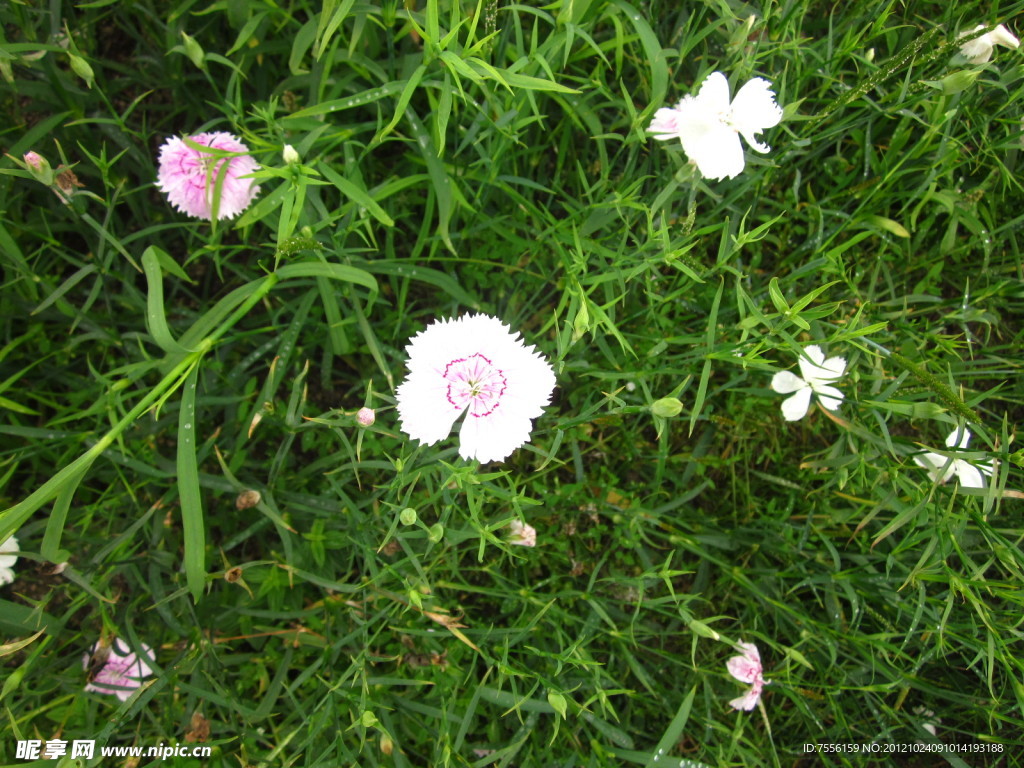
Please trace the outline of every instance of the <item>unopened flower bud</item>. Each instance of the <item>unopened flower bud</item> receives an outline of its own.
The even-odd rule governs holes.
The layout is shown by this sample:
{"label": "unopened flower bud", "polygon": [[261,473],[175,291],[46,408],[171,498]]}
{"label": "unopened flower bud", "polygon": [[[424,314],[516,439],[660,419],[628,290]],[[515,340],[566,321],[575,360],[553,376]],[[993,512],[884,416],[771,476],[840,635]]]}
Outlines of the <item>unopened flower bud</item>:
{"label": "unopened flower bud", "polygon": [[249,489],[240,493],[236,499],[236,505],[237,509],[242,510],[252,508],[258,505],[261,500],[261,495],[258,491]]}
{"label": "unopened flower bud", "polygon": [[681,401],[673,397],[667,397],[658,400],[651,405],[651,410],[654,415],[665,418],[672,418],[679,415],[683,408]]}
{"label": "unopened flower bud", "polygon": [[399,517],[402,524],[407,526],[415,524],[418,519],[417,511],[410,507],[408,507],[401,510]]}
{"label": "unopened flower bud", "polygon": [[38,172],[42,171],[44,168],[48,169],[50,164],[40,155],[33,151],[31,151],[24,154],[23,158],[25,163],[29,166],[30,170]]}
{"label": "unopened flower bud", "polygon": [[444,528],[440,523],[436,523],[428,529],[428,540],[433,543],[436,543],[442,540],[444,535]]}
{"label": "unopened flower bud", "polygon": [[29,171],[36,180],[48,186],[53,185],[54,175],[52,170],[47,160],[43,156],[33,151],[24,154],[23,159]]}
{"label": "unopened flower bud", "polygon": [[300,157],[298,153],[291,144],[286,144],[283,149],[282,153],[282,157],[285,163],[290,165],[295,164],[300,162]]}
{"label": "unopened flower bud", "polygon": [[364,427],[369,427],[375,423],[375,412],[372,408],[364,407],[357,412],[356,419],[359,424]]}
{"label": "unopened flower bud", "polygon": [[720,634],[703,622],[693,619],[688,622],[689,628],[697,635],[717,641],[720,640]]}

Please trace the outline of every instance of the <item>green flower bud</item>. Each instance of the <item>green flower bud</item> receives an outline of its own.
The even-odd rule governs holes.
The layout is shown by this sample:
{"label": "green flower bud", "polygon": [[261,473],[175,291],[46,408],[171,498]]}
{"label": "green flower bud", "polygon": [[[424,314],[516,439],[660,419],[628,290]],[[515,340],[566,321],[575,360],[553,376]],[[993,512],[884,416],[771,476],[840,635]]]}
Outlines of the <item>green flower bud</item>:
{"label": "green flower bud", "polygon": [[667,397],[655,401],[651,406],[651,412],[656,416],[664,418],[672,418],[679,415],[683,408],[681,401],[673,397]]}
{"label": "green flower bud", "polygon": [[415,524],[418,519],[417,511],[410,507],[406,507],[400,513],[399,518],[401,523],[407,526]]}

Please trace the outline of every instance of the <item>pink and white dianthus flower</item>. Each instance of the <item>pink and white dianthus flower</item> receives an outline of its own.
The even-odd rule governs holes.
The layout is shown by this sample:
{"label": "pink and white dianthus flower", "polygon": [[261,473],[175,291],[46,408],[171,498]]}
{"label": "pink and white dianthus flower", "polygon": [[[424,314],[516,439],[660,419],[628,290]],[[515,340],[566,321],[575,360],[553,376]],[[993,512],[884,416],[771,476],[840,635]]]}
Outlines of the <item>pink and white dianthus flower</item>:
{"label": "pink and white dianthus flower", "polygon": [[714,180],[735,177],[744,170],[745,160],[741,136],[751,148],[760,153],[768,153],[770,148],[756,139],[757,134],[780,123],[784,112],[777,104],[769,80],[754,78],[743,85],[730,103],[728,79],[721,72],[712,72],[705,80],[695,96],[686,95],[674,108],[659,108],[648,130],[656,140],[679,139],[686,154],[704,177]]}
{"label": "pink and white dianthus flower", "polygon": [[536,545],[537,530],[534,527],[522,521],[515,519],[509,525],[509,534],[506,540],[511,545],[533,547]]}
{"label": "pink and white dianthus flower", "polygon": [[245,210],[261,190],[252,178],[246,178],[261,168],[248,154],[225,157],[224,153],[249,153],[248,147],[233,135],[225,132],[208,132],[189,137],[188,142],[208,148],[212,151],[203,151],[189,145],[183,138],[171,137],[160,148],[157,187],[166,194],[170,203],[178,210],[190,216],[213,221],[215,211],[218,219],[233,218]]}
{"label": "pink and white dianthus flower", "polygon": [[[126,701],[142,683],[142,679],[152,674],[152,670],[143,658],[135,654],[122,639],[114,637],[109,646],[104,646],[100,640],[94,645],[92,653],[83,655],[83,668],[88,670],[91,668],[98,669],[87,684],[84,690],[98,693],[115,695],[122,701]],[[140,646],[148,657],[152,657],[152,649],[143,642]]]}
{"label": "pink and white dianthus flower", "polygon": [[549,404],[556,378],[550,364],[533,346],[526,346],[520,336],[496,318],[480,314],[436,321],[412,338],[407,347],[409,375],[395,392],[401,430],[410,436],[430,446],[447,436],[457,420],[461,417],[459,454],[465,459],[475,459],[483,463],[503,460],[529,439],[533,419],[542,415],[544,406]]}
{"label": "pink and white dianthus flower", "polygon": [[746,711],[751,711],[757,705],[764,685],[770,683],[763,678],[763,670],[758,649],[753,643],[741,642],[737,644],[737,649],[741,651],[741,655],[730,658],[726,663],[727,669],[732,676],[743,683],[751,684],[751,688],[744,695],[729,702],[734,709]]}

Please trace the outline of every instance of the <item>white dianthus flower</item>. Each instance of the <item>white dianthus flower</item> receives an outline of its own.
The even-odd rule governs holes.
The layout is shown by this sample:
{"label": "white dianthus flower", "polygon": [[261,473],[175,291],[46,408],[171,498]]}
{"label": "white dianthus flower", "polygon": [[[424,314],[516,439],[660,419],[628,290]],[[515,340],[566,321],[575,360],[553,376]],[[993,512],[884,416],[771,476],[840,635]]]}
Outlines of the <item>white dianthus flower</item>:
{"label": "white dianthus flower", "polygon": [[17,538],[12,535],[5,540],[0,546],[0,586],[7,584],[12,583],[15,577],[13,567],[19,557],[10,553],[19,551],[19,544]]}
{"label": "white dianthus flower", "polygon": [[[995,45],[1001,45],[1013,49],[1019,48],[1019,40],[1013,34],[1008,31],[1004,25],[1000,24],[989,32],[963,44],[960,49],[960,54],[971,64],[982,64],[987,62],[991,59]],[[985,29],[985,25],[979,25],[969,34],[973,34]]]}
{"label": "white dianthus flower", "polygon": [[459,455],[466,459],[476,459],[482,463],[503,460],[529,439],[533,419],[539,417],[550,400],[555,383],[553,370],[545,358],[499,320],[483,314],[436,321],[414,337],[407,346],[409,375],[395,392],[401,430],[429,446],[446,437],[461,416]]}
{"label": "white dianthus flower", "polygon": [[[944,484],[954,475],[963,488],[984,488],[984,475],[991,475],[994,469],[990,462],[979,462],[974,464],[963,459],[951,458],[932,452],[927,452],[913,457],[916,464],[927,470],[933,482]],[[971,431],[964,429],[954,429],[947,437],[945,443],[948,448],[955,450],[966,450],[971,438]]]}
{"label": "white dianthus flower", "polygon": [[812,393],[817,396],[823,407],[832,411],[836,410],[844,398],[843,392],[830,385],[841,378],[846,368],[846,360],[841,357],[825,358],[824,354],[816,344],[805,348],[798,362],[802,378],[789,371],[776,372],[771,382],[771,388],[778,393],[784,394],[795,393],[782,402],[782,410],[785,420],[796,421],[802,419],[809,409]]}
{"label": "white dianthus flower", "polygon": [[730,103],[728,80],[721,72],[713,72],[704,81],[696,96],[686,96],[673,108],[658,109],[648,130],[656,140],[679,139],[688,158],[695,163],[702,175],[709,179],[733,178],[744,169],[745,159],[740,136],[758,153],[767,153],[770,148],[757,140],[756,135],[782,121],[783,111],[777,104],[769,80],[754,78],[742,86]]}

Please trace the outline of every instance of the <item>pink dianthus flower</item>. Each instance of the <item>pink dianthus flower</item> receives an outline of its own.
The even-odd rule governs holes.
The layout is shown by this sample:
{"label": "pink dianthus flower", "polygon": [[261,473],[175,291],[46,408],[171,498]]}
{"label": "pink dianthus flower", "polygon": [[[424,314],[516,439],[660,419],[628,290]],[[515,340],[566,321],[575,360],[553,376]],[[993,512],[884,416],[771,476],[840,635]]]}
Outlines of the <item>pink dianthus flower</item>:
{"label": "pink dianthus flower", "polygon": [[729,702],[732,707],[738,710],[750,711],[755,707],[761,695],[763,687],[770,681],[764,681],[762,665],[757,647],[753,643],[741,642],[736,646],[742,655],[733,657],[728,660],[726,665],[729,672],[736,679],[752,686],[744,695]]}
{"label": "pink dianthus flower", "polygon": [[260,166],[248,155],[225,157],[220,152],[247,153],[249,148],[233,135],[225,132],[200,133],[189,138],[189,142],[211,148],[217,152],[205,152],[190,146],[182,138],[174,137],[167,140],[160,149],[157,185],[176,209],[191,216],[208,220],[213,220],[215,210],[218,219],[233,218],[246,209],[260,191],[252,178],[244,178],[259,170]]}
{"label": "pink dianthus flower", "polygon": [[[115,695],[122,701],[126,701],[142,683],[142,679],[151,675],[152,671],[144,658],[136,655],[122,639],[114,637],[109,646],[105,646],[99,641],[95,644],[92,654],[83,655],[83,669],[98,669],[87,684],[84,690],[98,693]],[[141,648],[147,656],[152,656],[152,648],[141,642]]]}

